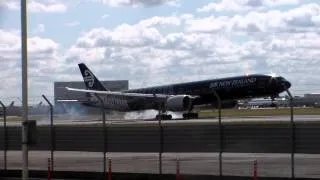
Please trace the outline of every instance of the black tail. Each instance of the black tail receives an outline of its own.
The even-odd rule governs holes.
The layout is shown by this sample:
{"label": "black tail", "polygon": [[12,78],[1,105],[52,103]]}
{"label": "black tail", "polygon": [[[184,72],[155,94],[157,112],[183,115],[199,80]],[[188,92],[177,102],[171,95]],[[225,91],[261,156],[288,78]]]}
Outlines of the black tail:
{"label": "black tail", "polygon": [[89,69],[84,63],[79,63],[81,64],[78,64],[80,70],[83,77],[83,79],[87,89],[94,90],[105,91],[107,90],[96,77]]}

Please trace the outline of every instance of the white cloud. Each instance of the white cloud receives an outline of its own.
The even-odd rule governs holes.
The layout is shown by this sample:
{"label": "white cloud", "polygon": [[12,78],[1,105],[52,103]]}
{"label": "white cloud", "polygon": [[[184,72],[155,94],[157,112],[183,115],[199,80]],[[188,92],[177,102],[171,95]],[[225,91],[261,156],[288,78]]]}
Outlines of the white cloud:
{"label": "white cloud", "polygon": [[[56,1],[55,0],[51,1],[45,0],[30,0],[27,5],[28,11],[29,12],[39,13],[39,12],[58,13],[65,12],[67,9],[67,5]],[[16,0],[6,0],[8,1],[4,1],[0,2],[0,6],[3,6],[11,10],[19,10],[21,5],[20,6],[20,1]]]}
{"label": "white cloud", "polygon": [[127,6],[132,6],[137,7],[142,6],[147,7],[159,5],[163,4],[167,4],[173,6],[178,6],[180,0],[93,0],[93,1],[102,3],[112,7]]}
{"label": "white cloud", "polygon": [[[61,61],[58,57],[57,51],[59,47],[59,45],[51,39],[42,38],[35,36],[28,38],[28,67],[29,80],[30,96],[41,96],[40,92],[41,93],[48,93],[52,95],[52,84],[55,79],[55,76],[61,66]],[[0,88],[0,97],[21,96],[21,54],[20,33],[16,31],[12,31],[0,29],[0,68],[2,75],[2,81],[7,85]]]}
{"label": "white cloud", "polygon": [[137,46],[146,46],[157,42],[161,39],[161,35],[158,30],[152,27],[145,27],[137,25],[133,26],[127,24],[123,24],[110,31],[109,29],[99,28],[93,29],[88,32],[82,37],[78,39],[77,43],[76,43],[78,47],[88,47],[86,48],[95,47],[102,47],[111,45],[120,46],[136,47]]}
{"label": "white cloud", "polygon": [[256,10],[263,9],[267,7],[279,6],[284,5],[290,5],[299,4],[301,0],[223,0],[214,3],[210,3],[202,7],[197,9],[198,12],[208,12],[212,11],[217,12],[225,11],[240,12],[251,10]]}
{"label": "white cloud", "polygon": [[[286,11],[252,12],[244,15],[231,17],[217,16],[211,16],[203,18],[197,18],[191,15],[160,17],[154,17],[140,21],[134,25],[123,24],[113,29],[99,28],[86,32],[78,39],[76,44],[69,50],[66,56],[72,62],[84,61],[95,70],[101,73],[102,79],[129,79],[131,87],[142,87],[141,79],[148,82],[147,86],[185,81],[252,73],[269,73],[274,72],[287,78],[297,87],[303,82],[310,83],[310,74],[300,78],[302,72],[311,65],[310,71],[316,73],[320,63],[317,58],[320,54],[317,50],[319,47],[320,37],[319,33],[310,31],[300,32],[293,31],[289,28],[290,24],[286,17],[295,17],[295,11],[312,12],[316,16],[316,10],[310,11],[318,6],[302,6],[293,10]],[[185,31],[169,32],[164,33],[161,29],[169,25],[185,27]],[[234,35],[242,42],[240,43],[233,39]],[[260,36],[252,35],[259,31]],[[224,33],[227,29],[231,33]],[[243,32],[233,34],[232,32]],[[248,39],[244,41],[240,39]]]}
{"label": "white cloud", "polygon": [[53,2],[55,3],[42,3],[34,1],[32,1],[28,3],[28,9],[32,12],[65,12],[67,10],[67,6],[65,4],[61,3]]}
{"label": "white cloud", "polygon": [[80,23],[77,21],[73,21],[65,23],[66,26],[71,27],[78,26]]}
{"label": "white cloud", "polygon": [[299,4],[303,2],[303,0],[265,0],[262,2],[266,5],[271,7],[274,6],[290,5],[295,5]]}
{"label": "white cloud", "polygon": [[187,31],[200,32],[215,32],[223,30],[227,25],[230,18],[221,16],[223,17],[208,16],[210,17],[200,18],[194,19],[196,18],[194,18],[186,20],[186,29]]}
{"label": "white cloud", "polygon": [[45,25],[43,24],[38,24],[37,27],[32,31],[37,34],[37,33],[41,33],[45,31]]}
{"label": "white cloud", "polygon": [[[267,35],[263,38],[250,41],[241,46],[242,50],[240,51],[244,52],[245,56],[242,56],[242,59],[246,60],[251,60],[250,68],[252,72],[261,72],[266,73],[277,72],[275,73],[286,76],[293,84],[293,90],[304,88],[307,92],[308,83],[310,84],[314,81],[313,75],[317,70],[320,64],[320,60],[317,58],[320,54],[316,49],[318,49],[320,45],[320,38],[319,34],[315,33],[297,33],[293,34],[291,33],[289,34],[281,34]],[[306,84],[301,84],[302,80]]]}
{"label": "white cloud", "polygon": [[192,14],[183,14],[179,17],[183,20],[193,19],[194,17],[194,15]]}
{"label": "white cloud", "polygon": [[218,32],[241,33],[245,33],[249,35],[254,35],[263,33],[267,33],[306,32],[315,32],[319,31],[320,4],[306,4],[286,11],[272,10],[264,12],[251,11],[245,14],[238,15],[232,16],[211,16],[203,18],[191,18],[186,21],[186,30],[194,32]]}
{"label": "white cloud", "polygon": [[[117,79],[129,79],[133,81],[139,81],[142,76],[145,80],[152,77],[150,83],[155,84],[159,83],[164,84],[167,74],[174,76],[170,81],[186,80],[191,78],[197,78],[204,75],[196,75],[202,69],[213,64],[226,64],[225,68],[221,66],[214,66],[212,71],[203,77],[208,77],[216,72],[227,71],[231,62],[237,63],[238,59],[236,55],[238,47],[227,39],[216,35],[187,33],[170,33],[165,36],[160,34],[156,29],[152,27],[153,17],[134,25],[121,25],[112,30],[100,28],[101,29],[94,29],[82,35],[77,41],[76,45],[71,48],[67,54],[67,59],[78,61],[84,61],[98,69],[109,69],[104,72],[105,77]],[[185,71],[190,73],[190,77],[184,77]],[[167,26],[161,23],[158,25]]]}
{"label": "white cloud", "polygon": [[109,17],[111,15],[107,14],[105,14],[100,17],[103,19],[105,19]]}
{"label": "white cloud", "polygon": [[[250,73],[269,73],[273,72],[289,79],[293,85],[293,89],[301,88],[310,89],[308,84],[320,81],[320,77],[314,76],[319,72],[320,62],[320,53],[319,8],[319,4],[314,3],[283,10],[272,10],[258,11],[254,10],[244,13],[226,16],[198,16],[194,14],[187,14],[163,16],[156,16],[141,20],[132,24],[123,23],[112,28],[100,27],[93,27],[79,36],[76,40],[63,54],[58,43],[51,39],[34,36],[29,38],[30,85],[33,95],[40,95],[44,91],[53,94],[52,85],[53,81],[82,80],[76,63],[85,62],[95,72],[100,79],[129,79],[131,88],[211,78],[215,78]],[[0,88],[0,95],[6,96],[13,95],[20,96],[19,85],[20,61],[20,35],[18,31],[0,30],[0,69],[9,88],[15,90],[9,93],[5,86]],[[66,36],[62,30],[60,36]]]}
{"label": "white cloud", "polygon": [[154,16],[154,17],[144,20],[142,20],[138,23],[141,25],[146,27],[156,25],[173,25],[178,26],[182,23],[181,22],[180,18],[172,16],[168,17],[164,17]]}

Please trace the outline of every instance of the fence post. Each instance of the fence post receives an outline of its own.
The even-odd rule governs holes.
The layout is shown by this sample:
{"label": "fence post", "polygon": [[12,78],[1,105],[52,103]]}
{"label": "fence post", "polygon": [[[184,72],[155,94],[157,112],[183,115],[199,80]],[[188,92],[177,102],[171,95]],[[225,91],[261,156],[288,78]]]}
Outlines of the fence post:
{"label": "fence post", "polygon": [[221,180],[222,177],[222,160],[223,144],[223,134],[221,118],[221,99],[220,97],[214,89],[212,89],[213,93],[215,96],[218,102],[218,115],[219,121],[218,119],[219,129],[219,176]]}
{"label": "fence post", "polygon": [[0,103],[3,109],[3,115],[4,131],[4,169],[6,172],[7,168],[7,152],[8,146],[7,129],[6,114],[6,107],[2,102],[1,100]]}
{"label": "fence post", "polygon": [[158,121],[158,122],[160,134],[159,133],[160,138],[160,142],[159,153],[159,173],[161,177],[162,174],[162,161],[163,145],[163,132],[162,121],[160,117]]}
{"label": "fence post", "polygon": [[49,101],[45,95],[42,95],[42,96],[47,103],[49,104],[50,110],[50,126],[51,142],[51,169],[53,173],[54,171],[54,158],[55,142],[55,135],[53,121],[53,106],[51,102]]}
{"label": "fence post", "polygon": [[109,157],[108,162],[108,180],[112,180],[112,161]]}
{"label": "fence post", "polygon": [[[158,155],[159,171],[158,169],[160,177],[162,176],[162,161],[163,145],[163,133],[162,120],[160,119],[163,119],[159,117],[158,119],[159,135],[159,151]],[[160,102],[156,102],[158,103],[158,107],[159,113],[159,115],[161,110],[161,106]],[[157,101],[157,97],[156,94],[153,94],[153,95],[155,99],[155,101]]]}
{"label": "fence post", "polygon": [[287,94],[289,95],[290,100],[290,116],[291,132],[291,144],[292,142],[291,151],[291,178],[294,179],[295,179],[295,152],[296,144],[295,129],[295,125],[293,115],[294,115],[293,108],[293,97],[289,90],[287,90]]}
{"label": "fence post", "polygon": [[104,101],[99,95],[95,93],[95,95],[99,101],[101,106],[101,110],[103,123],[103,138],[104,136],[103,141],[104,141],[103,144],[103,178],[106,179],[106,160],[107,144],[107,130],[106,125],[105,110],[104,105],[105,107]]}
{"label": "fence post", "polygon": [[181,179],[180,174],[180,161],[178,157],[176,160],[176,180],[180,180]]}
{"label": "fence post", "polygon": [[253,180],[258,180],[258,165],[257,160],[254,160],[253,173]]}
{"label": "fence post", "polygon": [[50,158],[48,158],[48,165],[47,163],[48,169],[48,180],[51,180],[52,178],[52,172],[51,174],[52,170],[51,168],[51,164],[52,160],[51,162]]}

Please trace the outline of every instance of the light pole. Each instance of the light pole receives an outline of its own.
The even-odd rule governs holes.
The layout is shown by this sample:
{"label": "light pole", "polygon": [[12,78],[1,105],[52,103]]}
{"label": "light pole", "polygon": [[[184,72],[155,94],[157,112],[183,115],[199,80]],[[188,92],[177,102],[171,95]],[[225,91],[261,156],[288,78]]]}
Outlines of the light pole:
{"label": "light pole", "polygon": [[22,121],[24,122],[21,128],[22,132],[22,167],[22,178],[23,180],[27,180],[28,178],[28,154],[27,135],[27,131],[28,113],[28,71],[27,64],[28,66],[27,47],[27,0],[21,0],[21,50],[22,72],[22,102],[23,106],[22,115]]}

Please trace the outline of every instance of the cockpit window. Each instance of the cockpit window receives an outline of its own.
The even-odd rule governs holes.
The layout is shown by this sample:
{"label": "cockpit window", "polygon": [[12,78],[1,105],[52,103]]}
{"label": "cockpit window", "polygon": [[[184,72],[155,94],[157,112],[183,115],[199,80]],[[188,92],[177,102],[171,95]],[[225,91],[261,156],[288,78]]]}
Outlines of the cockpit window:
{"label": "cockpit window", "polygon": [[280,76],[280,77],[275,78],[280,81],[285,81],[285,79],[284,78]]}

